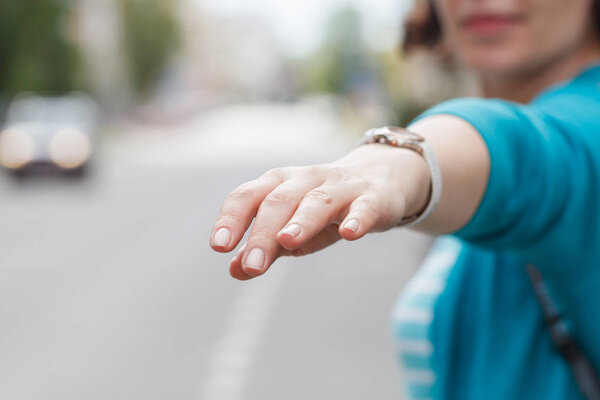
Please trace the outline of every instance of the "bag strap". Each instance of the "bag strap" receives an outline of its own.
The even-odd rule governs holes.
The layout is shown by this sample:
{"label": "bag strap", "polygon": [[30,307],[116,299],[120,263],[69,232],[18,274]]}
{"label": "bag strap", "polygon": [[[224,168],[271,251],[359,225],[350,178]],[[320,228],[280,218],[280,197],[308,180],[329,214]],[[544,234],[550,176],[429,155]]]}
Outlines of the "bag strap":
{"label": "bag strap", "polygon": [[545,320],[556,348],[569,364],[576,381],[581,392],[587,400],[600,400],[600,380],[593,366],[569,331],[567,326],[556,305],[550,296],[548,288],[540,272],[533,265],[529,264],[526,267],[534,289],[535,293],[542,308]]}

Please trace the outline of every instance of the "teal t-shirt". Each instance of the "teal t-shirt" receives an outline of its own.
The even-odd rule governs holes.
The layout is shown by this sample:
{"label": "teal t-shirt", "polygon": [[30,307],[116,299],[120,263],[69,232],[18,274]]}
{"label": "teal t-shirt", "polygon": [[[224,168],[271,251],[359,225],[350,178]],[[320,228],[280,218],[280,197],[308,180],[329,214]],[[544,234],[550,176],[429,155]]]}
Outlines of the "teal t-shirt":
{"label": "teal t-shirt", "polygon": [[542,273],[573,334],[598,371],[600,371],[600,64],[587,69],[572,80],[551,88],[526,105],[495,99],[464,98],[442,103],[421,115],[448,114],[458,116],[475,127],[487,144],[491,159],[490,177],[484,197],[472,219],[458,232],[438,239],[421,269],[399,300],[394,325],[410,393],[413,398],[454,399],[582,399],[567,362],[555,350],[525,269],[527,263],[533,263]]}

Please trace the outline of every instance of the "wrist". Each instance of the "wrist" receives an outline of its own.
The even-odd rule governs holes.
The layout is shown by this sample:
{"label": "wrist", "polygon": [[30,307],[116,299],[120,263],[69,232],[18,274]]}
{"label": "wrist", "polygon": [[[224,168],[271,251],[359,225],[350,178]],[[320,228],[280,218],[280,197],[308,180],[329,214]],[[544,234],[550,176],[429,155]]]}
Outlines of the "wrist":
{"label": "wrist", "polygon": [[[409,167],[409,173],[402,181],[404,197],[402,204],[403,212],[403,218],[399,221],[398,226],[413,226],[421,223],[434,211],[440,200],[442,188],[441,170],[436,156],[433,150],[423,137],[416,133],[400,127],[386,126],[368,130],[359,144],[363,145],[367,144],[374,145],[384,144],[397,150],[408,150],[412,155],[411,159],[412,171]],[[423,175],[423,163],[427,166],[427,173]],[[406,169],[402,169],[403,174],[407,173]]]}
{"label": "wrist", "polygon": [[350,165],[363,169],[366,165],[380,181],[383,186],[387,187],[393,195],[398,197],[398,204],[404,205],[397,221],[393,222],[392,226],[399,224],[404,218],[422,214],[428,205],[431,193],[431,176],[428,165],[424,157],[412,149],[395,147],[384,144],[375,143],[359,146],[355,148],[345,156],[334,163]]}
{"label": "wrist", "polygon": [[406,164],[405,171],[407,182],[404,195],[405,201],[405,218],[417,215],[421,215],[425,210],[430,201],[432,180],[428,165],[424,158],[413,150],[401,149],[406,151]]}

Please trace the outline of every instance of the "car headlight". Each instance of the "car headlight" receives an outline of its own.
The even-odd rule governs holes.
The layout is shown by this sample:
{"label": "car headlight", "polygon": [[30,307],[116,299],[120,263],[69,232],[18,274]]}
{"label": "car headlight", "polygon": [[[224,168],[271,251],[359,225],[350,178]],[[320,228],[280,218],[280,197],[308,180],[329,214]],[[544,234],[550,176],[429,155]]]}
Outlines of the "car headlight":
{"label": "car headlight", "polygon": [[35,152],[35,143],[32,137],[24,131],[18,129],[10,128],[3,131],[0,135],[0,164],[9,169],[18,169],[23,167],[33,159]]}
{"label": "car headlight", "polygon": [[49,155],[52,161],[61,168],[68,169],[74,169],[79,167],[85,163],[89,158],[91,153],[91,144],[89,139],[83,132],[73,129],[67,129],[58,132],[53,136],[49,144]]}

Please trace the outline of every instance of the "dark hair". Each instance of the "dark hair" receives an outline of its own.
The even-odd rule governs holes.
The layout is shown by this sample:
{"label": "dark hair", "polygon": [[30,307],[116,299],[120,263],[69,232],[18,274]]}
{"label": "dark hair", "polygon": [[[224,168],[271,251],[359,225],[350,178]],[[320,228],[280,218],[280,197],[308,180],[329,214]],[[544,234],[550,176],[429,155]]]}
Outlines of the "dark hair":
{"label": "dark hair", "polygon": [[[417,0],[413,9],[409,14],[404,23],[404,39],[402,48],[406,54],[418,48],[434,49],[440,45],[442,34],[438,16],[431,0]],[[594,24],[600,40],[600,0],[593,0],[593,11]]]}
{"label": "dark hair", "polygon": [[426,48],[430,49],[435,47],[439,44],[441,37],[441,29],[438,17],[434,8],[430,1],[416,1],[414,7],[408,15],[404,22],[404,37],[402,45],[402,49],[408,54],[413,50],[419,48]]}

